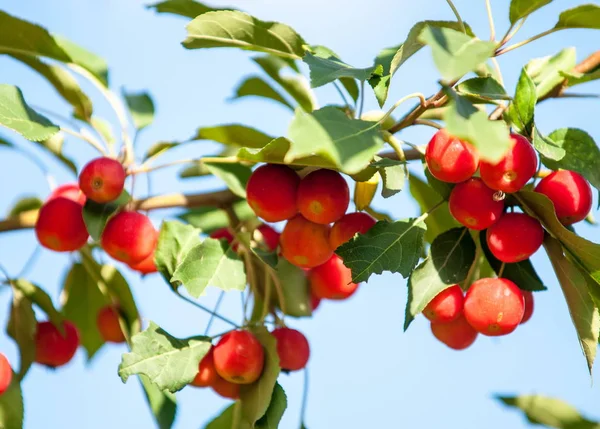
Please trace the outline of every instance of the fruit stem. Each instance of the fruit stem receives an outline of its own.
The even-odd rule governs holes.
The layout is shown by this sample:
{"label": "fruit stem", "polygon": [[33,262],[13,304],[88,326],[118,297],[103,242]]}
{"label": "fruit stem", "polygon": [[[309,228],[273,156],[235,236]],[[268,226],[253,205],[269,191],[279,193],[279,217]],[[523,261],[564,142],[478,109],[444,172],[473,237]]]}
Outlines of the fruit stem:
{"label": "fruit stem", "polygon": [[105,148],[96,140],[90,135],[88,136],[71,129],[67,127],[61,126],[60,130],[65,133],[71,135],[80,139],[90,144],[94,148],[104,156],[108,155]]}
{"label": "fruit stem", "polygon": [[507,263],[502,262],[502,264],[498,273],[498,278],[501,278],[503,274],[506,264]]}
{"label": "fruit stem", "polygon": [[344,104],[349,108],[351,108],[351,107],[347,99],[339,85],[335,80],[333,83],[335,88],[339,94],[342,99]]}
{"label": "fruit stem", "polygon": [[[423,107],[425,111],[426,110],[425,106],[427,105],[427,101],[425,97],[422,93],[412,93],[397,101],[379,121],[374,124],[377,125],[381,125],[392,115],[393,111],[403,103],[408,100],[412,98],[418,98],[420,102],[419,107]],[[388,130],[392,135],[400,129],[393,131],[398,124],[398,123]]]}
{"label": "fruit stem", "polygon": [[262,312],[260,321],[264,323],[264,321],[268,314],[269,310],[272,289],[273,285],[273,281],[271,276],[267,276],[266,280],[265,289],[264,299]]}
{"label": "fruit stem", "polygon": [[438,130],[443,129],[443,126],[434,121],[423,119],[416,119],[414,122],[415,125],[424,125],[432,127],[438,129]]}
{"label": "fruit stem", "polygon": [[393,149],[399,161],[406,161],[406,157],[404,152],[401,146],[401,142],[395,138],[392,134],[386,131],[384,131],[383,136],[384,134],[384,139]]}
{"label": "fruit stem", "polygon": [[270,266],[266,266],[266,269],[274,284],[278,298],[281,310],[284,315],[287,314],[287,310],[285,301],[282,287],[276,274],[274,270]]}
{"label": "fruit stem", "polygon": [[415,224],[419,223],[423,221],[432,213],[438,208],[445,202],[445,200],[441,200],[428,210],[420,216],[412,223]]}
{"label": "fruit stem", "polygon": [[488,18],[490,30],[490,41],[495,41],[496,35],[495,27],[492,10],[491,8],[491,4],[490,0],[486,0],[486,7]]}
{"label": "fruit stem", "polygon": [[303,391],[301,407],[300,416],[301,425],[299,426],[302,428],[306,427],[304,423],[305,423],[305,418],[307,405],[309,386],[309,376],[308,369],[306,366],[304,369],[304,374]]}
{"label": "fruit stem", "polygon": [[205,329],[204,336],[208,335],[210,329],[215,317],[215,313],[217,313],[225,294],[225,291],[221,291],[219,296],[213,309],[213,312],[210,317],[206,327]]}
{"label": "fruit stem", "polygon": [[502,48],[496,51],[495,56],[499,56],[506,53],[523,46],[534,41],[553,33],[561,29],[562,28],[552,28],[547,30],[532,37],[504,48]]}
{"label": "fruit stem", "polygon": [[462,32],[466,34],[467,32],[463,21],[457,9],[451,0],[446,0],[448,4],[452,10],[461,28]]}
{"label": "fruit stem", "polygon": [[183,300],[206,312],[223,321],[239,329],[240,327],[239,325],[229,319],[222,316],[218,313],[187,297],[182,294],[176,289],[174,289],[174,293]]}

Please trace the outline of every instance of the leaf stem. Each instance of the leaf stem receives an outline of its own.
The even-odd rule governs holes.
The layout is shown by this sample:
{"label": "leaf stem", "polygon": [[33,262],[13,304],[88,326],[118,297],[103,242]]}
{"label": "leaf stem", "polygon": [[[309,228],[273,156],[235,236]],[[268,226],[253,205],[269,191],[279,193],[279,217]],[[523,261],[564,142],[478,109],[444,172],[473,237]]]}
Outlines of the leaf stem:
{"label": "leaf stem", "polygon": [[416,119],[414,122],[415,125],[424,125],[438,129],[438,130],[443,129],[443,126],[434,121],[423,119]]}
{"label": "leaf stem", "polygon": [[225,291],[221,291],[219,296],[216,302],[215,306],[205,329],[204,336],[208,335],[210,329],[215,317],[215,313],[217,313],[225,294]]}
{"label": "leaf stem", "polygon": [[305,419],[307,406],[309,387],[309,377],[308,368],[305,366],[304,371],[303,392],[302,399],[300,415],[300,423],[301,423],[300,427],[303,428],[305,427]]}
{"label": "leaf stem", "polygon": [[270,277],[271,277],[275,286],[276,292],[278,296],[279,303],[281,310],[284,315],[287,314],[287,309],[284,296],[282,287],[278,277],[273,269],[268,265],[266,268]]}
{"label": "leaf stem", "polygon": [[239,329],[240,327],[239,325],[229,319],[222,316],[218,313],[187,297],[180,292],[176,289],[174,289],[175,294],[183,300],[200,309],[229,324],[234,327]]}
{"label": "leaf stem", "polygon": [[412,222],[415,224],[419,223],[423,221],[438,208],[445,202],[445,200],[441,200],[428,210],[420,216],[414,220],[416,221]]}
{"label": "leaf stem", "polygon": [[62,126],[61,125],[60,130],[65,133],[71,135],[80,139],[87,142],[104,156],[108,155],[105,149],[98,141],[94,139],[91,135],[87,136],[79,132],[78,132],[66,127]]}
{"label": "leaf stem", "polygon": [[503,86],[504,86],[504,81],[500,66],[498,61],[496,57],[492,57],[491,60],[492,63],[495,69],[498,76],[499,83]]}
{"label": "leaf stem", "polygon": [[[420,102],[420,106],[424,107],[428,103],[425,97],[422,93],[416,92],[417,93],[412,93],[402,98],[396,102],[376,124],[376,125],[380,125],[388,119],[396,108],[398,108],[401,104],[410,99],[414,98],[418,98]],[[392,134],[396,131],[389,130]]]}
{"label": "leaf stem", "polygon": [[462,32],[466,34],[467,32],[463,21],[457,9],[451,0],[446,0],[448,4],[452,10],[461,28]]}
{"label": "leaf stem", "polygon": [[499,56],[506,53],[523,46],[534,41],[560,30],[561,29],[553,28],[538,34],[532,37],[504,48],[500,49],[496,51],[495,56]]}
{"label": "leaf stem", "polygon": [[345,95],[337,82],[338,81],[333,81],[333,84],[343,101],[344,104],[349,108],[351,107]]}
{"label": "leaf stem", "polygon": [[363,111],[365,99],[365,81],[362,81],[361,85],[360,96],[360,106],[358,112],[358,118],[361,118]]}
{"label": "leaf stem", "polygon": [[501,278],[503,274],[506,264],[505,262],[502,262],[502,264],[498,273],[498,278]]}
{"label": "leaf stem", "polygon": [[263,299],[263,307],[261,317],[261,321],[264,322],[264,321],[267,316],[269,312],[270,302],[271,298],[271,294],[273,286],[273,280],[271,276],[267,276],[265,286],[265,293]]}
{"label": "leaf stem", "polygon": [[155,166],[149,165],[149,160],[144,163],[138,167],[133,169],[129,171],[128,175],[134,175],[142,173],[146,173],[173,166],[183,164],[200,163],[204,162],[221,163],[237,163],[241,161],[235,156],[229,157],[207,157],[178,160],[163,164]]}
{"label": "leaf stem", "polygon": [[490,31],[490,39],[491,41],[495,41],[496,35],[495,27],[492,10],[491,8],[491,4],[490,0],[485,0],[488,19],[489,23]]}
{"label": "leaf stem", "polygon": [[515,36],[523,26],[527,18],[528,17],[525,17],[516,24],[518,25],[511,24],[507,31],[501,40],[499,44],[499,48],[503,46]]}

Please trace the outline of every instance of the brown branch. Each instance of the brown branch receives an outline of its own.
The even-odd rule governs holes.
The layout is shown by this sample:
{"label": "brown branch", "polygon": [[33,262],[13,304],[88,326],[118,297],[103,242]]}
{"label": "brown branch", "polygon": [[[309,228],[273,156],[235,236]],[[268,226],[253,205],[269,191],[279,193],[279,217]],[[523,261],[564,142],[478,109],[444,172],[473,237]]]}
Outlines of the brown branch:
{"label": "brown branch", "polygon": [[[572,72],[579,73],[583,74],[594,70],[600,66],[600,50],[593,53],[589,56],[576,65],[572,70]],[[537,101],[540,102],[550,98],[557,98],[561,97],[564,92],[568,87],[568,79],[566,78],[558,84],[550,91],[544,96]]]}
{"label": "brown branch", "polygon": [[445,91],[441,90],[431,97],[426,100],[425,103],[420,104],[407,114],[388,130],[392,134],[393,134],[413,124],[415,120],[419,118],[424,112],[432,108],[439,107],[445,103],[447,97],[446,97],[444,92]]}

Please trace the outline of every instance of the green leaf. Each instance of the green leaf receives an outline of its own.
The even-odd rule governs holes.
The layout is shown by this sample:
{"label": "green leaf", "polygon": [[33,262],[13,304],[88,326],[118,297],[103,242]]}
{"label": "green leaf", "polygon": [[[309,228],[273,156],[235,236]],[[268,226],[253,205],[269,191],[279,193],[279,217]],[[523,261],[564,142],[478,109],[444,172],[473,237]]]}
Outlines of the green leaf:
{"label": "green leaf", "polygon": [[178,265],[170,280],[172,284],[183,284],[192,297],[197,298],[203,294],[206,287],[211,286],[227,291],[234,290],[244,291],[246,284],[246,279],[243,262],[227,243],[223,241],[207,238],[200,244],[192,248],[184,257],[180,265]]}
{"label": "green leaf", "polygon": [[277,350],[277,340],[267,330],[264,326],[251,328],[251,331],[262,345],[264,349],[264,355],[265,357],[263,371],[259,379],[252,384],[240,386],[240,393],[241,415],[242,421],[253,426],[260,418],[264,416],[270,405],[277,379],[280,373],[279,358]]}
{"label": "green leaf", "polygon": [[91,237],[95,240],[99,240],[106,224],[111,217],[122,207],[128,203],[131,199],[131,197],[127,191],[123,190],[120,196],[114,201],[105,204],[97,203],[88,198],[83,208],[83,218],[87,229]]}
{"label": "green leaf", "polygon": [[263,416],[256,422],[255,429],[277,429],[287,406],[287,397],[282,387],[276,382],[269,406],[264,416]]}
{"label": "green leaf", "polygon": [[145,6],[150,9],[154,9],[158,13],[168,13],[190,18],[194,18],[205,13],[218,10],[229,10],[234,8],[217,9],[205,5],[205,4],[197,2],[193,0],[167,0]]}
{"label": "green leaf", "polygon": [[542,160],[550,160],[559,161],[565,157],[566,153],[564,149],[560,147],[553,141],[548,137],[542,135],[537,127],[534,130],[533,140],[533,144],[535,148],[542,156]]}
{"label": "green leaf", "polygon": [[55,308],[49,295],[41,288],[23,279],[18,279],[11,282],[14,289],[19,290],[22,294],[24,296],[42,310],[48,317],[51,322],[56,326],[60,328],[62,325],[63,317]]}
{"label": "green leaf", "polygon": [[[221,209],[213,207],[201,207],[197,208],[191,209],[179,215],[178,218],[195,227],[200,229],[205,233],[209,234],[218,229],[228,226],[229,222],[226,213]],[[243,221],[256,217],[245,199],[234,203],[232,207],[239,219]]]}
{"label": "green leaf", "polygon": [[298,104],[301,107],[308,112],[313,111],[316,107],[317,103],[314,94],[310,88],[308,82],[302,75],[290,76],[284,75],[283,72],[289,70],[296,71],[288,60],[271,55],[253,57],[253,61],[272,79],[286,91]]}
{"label": "green leaf", "polygon": [[360,91],[355,79],[349,78],[339,78],[340,82],[352,99],[356,102],[358,99]]}
{"label": "green leaf", "polygon": [[360,68],[355,68],[345,63],[334,55],[314,55],[310,53],[306,53],[302,60],[309,66],[310,71],[311,87],[316,88],[344,77],[356,79],[360,81],[366,81],[373,74],[375,67]]}
{"label": "green leaf", "polygon": [[273,100],[293,110],[294,108],[281,94],[262,78],[257,76],[252,76],[247,78],[238,86],[232,99],[238,99],[250,96],[255,96],[268,99]]}
{"label": "green leaf", "polygon": [[495,79],[492,77],[489,76],[485,77],[479,77],[468,79],[458,84],[455,89],[461,95],[467,97],[470,101],[479,102],[488,102],[496,100],[510,100],[510,99],[502,85]]}
{"label": "green leaf", "polygon": [[599,423],[589,420],[584,417],[572,406],[561,400],[540,395],[524,395],[515,397],[497,396],[496,398],[507,406],[516,408],[522,410],[529,423],[542,425],[560,429],[596,429]]}
{"label": "green leaf", "polygon": [[597,69],[587,73],[582,73],[574,71],[568,72],[560,72],[561,76],[567,79],[565,84],[570,87],[580,84],[586,83],[591,81],[600,79],[600,69]]}
{"label": "green leaf", "polygon": [[18,377],[14,375],[10,386],[0,397],[0,427],[3,429],[22,429],[24,416],[23,398],[21,388]]}
{"label": "green leaf", "polygon": [[476,245],[465,227],[451,229],[438,236],[431,245],[428,257],[416,267],[410,276],[408,284],[409,291],[405,317],[404,330],[406,330],[416,315],[422,312],[429,302],[441,292],[451,286],[461,283],[466,279],[470,269],[475,261]]}
{"label": "green leaf", "polygon": [[40,209],[43,204],[43,201],[37,197],[24,197],[17,201],[13,207],[9,211],[8,217],[13,217],[17,216],[22,213],[27,211]]}
{"label": "green leaf", "polygon": [[[280,258],[277,267],[277,274],[280,280],[282,287],[282,293],[285,306],[285,314],[294,317],[308,317],[312,315],[312,311],[310,303],[309,288],[307,276],[303,270],[293,265],[283,258]],[[279,303],[279,309],[283,306]]]}
{"label": "green leaf", "polygon": [[563,253],[562,243],[548,234],[543,242],[562,289],[574,325],[590,372],[590,375],[597,350],[600,328],[600,315],[590,295],[590,289],[597,287],[588,275],[583,272],[580,268],[569,261]]}
{"label": "green leaf", "polygon": [[75,263],[72,267],[65,279],[61,296],[63,305],[62,311],[66,319],[74,323],[78,329],[80,336],[80,343],[86,350],[89,361],[102,346],[105,342],[98,329],[97,322],[97,315],[101,309],[110,304],[110,300],[104,296],[100,289],[98,283],[85,268],[82,264]]}
{"label": "green leaf", "polygon": [[564,150],[565,154],[560,160],[553,160],[542,157],[542,162],[549,168],[553,170],[563,169],[577,172],[584,176],[595,188],[600,189],[600,150],[591,136],[586,132],[582,130],[574,128],[563,128],[553,132],[548,137],[556,146]]}
{"label": "green leaf", "polygon": [[31,301],[24,295],[22,291],[13,287],[13,296],[10,314],[10,318],[7,327],[7,334],[18,344],[20,359],[20,366],[18,376],[21,380],[28,371],[35,359],[36,349],[35,336],[37,328],[37,322]]}
{"label": "green leaf", "polygon": [[406,162],[399,161],[386,158],[379,158],[374,162],[369,165],[376,168],[383,179],[382,195],[384,198],[388,198],[398,193],[403,190],[405,181],[408,173]]}
{"label": "green leaf", "polygon": [[139,131],[152,123],[154,119],[155,110],[153,100],[147,92],[129,93],[123,91],[123,96],[126,102],[133,120],[134,125]]}
{"label": "green leaf", "polygon": [[528,16],[532,13],[546,5],[552,2],[552,0],[511,0],[510,7],[509,17],[511,24],[515,24],[519,20]]}
{"label": "green leaf", "polygon": [[4,126],[18,133],[29,140],[36,141],[41,141],[50,138],[59,131],[59,127],[55,125],[43,116],[37,113],[26,104],[20,89],[14,86],[4,84],[0,84],[0,125]]}
{"label": "green leaf", "polygon": [[276,268],[279,261],[278,253],[274,251],[269,251],[258,247],[254,247],[250,249],[263,263],[268,265],[272,267],[272,268]]}
{"label": "green leaf", "polygon": [[504,264],[493,256],[487,244],[486,236],[486,232],[482,231],[479,236],[480,244],[486,259],[497,275],[502,269],[502,277],[512,281],[522,290],[531,291],[542,291],[547,289],[542,282],[529,259],[516,263],[508,263]]}
{"label": "green leaf", "polygon": [[172,141],[159,141],[159,142],[152,144],[147,150],[144,156],[143,161],[145,161],[151,158],[156,157],[166,152],[171,149],[179,146],[184,143]]}
{"label": "green leaf", "polygon": [[284,159],[287,163],[299,158],[316,155],[324,158],[331,162],[344,173],[351,174],[358,173],[366,167],[374,156],[383,146],[383,140],[378,126],[370,122],[348,118],[344,113],[333,107],[326,107],[312,113],[306,113],[298,108],[288,132],[292,144]]}
{"label": "green leaf", "polygon": [[558,29],[577,28],[600,29],[600,6],[593,4],[584,4],[571,9],[566,10],[559,15],[559,19],[554,28]]}
{"label": "green leaf", "polygon": [[107,121],[101,118],[95,117],[91,117],[91,123],[98,131],[102,137],[106,140],[109,145],[113,146],[116,140],[115,139],[111,124]]}
{"label": "green leaf", "polygon": [[196,133],[190,140],[211,140],[226,145],[230,145],[242,147],[262,148],[274,139],[272,137],[254,128],[239,124],[225,124],[216,126],[199,128]]}
{"label": "green leaf", "polygon": [[208,12],[199,16],[186,26],[188,35],[182,44],[189,49],[198,49],[220,47],[236,47],[241,49],[269,53],[286,58],[299,59],[304,55],[304,40],[293,29],[286,25],[274,22],[265,22],[239,11],[217,11],[215,12]]}
{"label": "green leaf", "polygon": [[98,266],[100,274],[99,282],[103,284],[114,302],[118,302],[120,309],[126,320],[130,336],[140,331],[140,316],[136,305],[127,281],[119,271],[114,266],[108,265]]}
{"label": "green leaf", "polygon": [[464,97],[457,95],[453,90],[448,90],[450,95],[454,101],[449,105],[444,117],[446,124],[447,131],[454,136],[472,143],[479,151],[481,159],[493,163],[500,161],[504,156],[510,147],[511,141],[508,126],[502,121],[490,121],[486,112],[478,109],[469,101]]}
{"label": "green leaf", "polygon": [[198,372],[198,364],[211,348],[210,338],[201,336],[192,337],[185,339],[179,339],[170,335],[151,320],[148,328],[132,337],[132,348],[130,353],[123,354],[118,372],[124,384],[130,376],[137,374],[143,374],[161,390],[166,390],[173,392],[180,390],[192,381]]}
{"label": "green leaf", "polygon": [[518,132],[524,135],[531,136],[533,131],[534,112],[537,101],[535,82],[529,77],[525,68],[521,72],[517,86],[515,96],[507,112],[508,117],[515,128]]}
{"label": "green leaf", "polygon": [[145,376],[141,374],[139,377],[145,396],[157,423],[158,429],[171,429],[175,419],[177,408],[176,398],[175,395],[167,391],[162,391]]}
{"label": "green leaf", "polygon": [[74,115],[86,121],[90,121],[93,111],[92,103],[88,96],[83,92],[75,78],[68,71],[61,67],[47,64],[36,58],[26,55],[12,54],[12,57],[25,64],[47,79],[48,81],[64,99],[73,107]]}
{"label": "green leaf", "polygon": [[[435,238],[442,233],[449,230],[461,226],[452,216],[449,211],[448,204],[449,203],[445,202],[433,212],[424,220],[427,227],[425,234],[425,239],[428,243],[432,243]],[[423,214],[436,204],[440,202],[441,198],[431,186],[415,175],[409,176],[409,187],[412,197],[416,200],[420,207]]]}
{"label": "green leaf", "polygon": [[344,263],[352,272],[352,281],[356,283],[366,281],[373,274],[380,274],[384,271],[395,273],[401,273],[403,277],[407,278],[416,266],[423,251],[423,237],[426,230],[426,224],[416,219],[407,219],[394,222],[379,221],[367,233],[357,235],[348,242],[337,248],[336,253],[343,259]]}
{"label": "green leaf", "polygon": [[452,191],[455,185],[450,183],[443,182],[433,176],[428,168],[425,168],[426,164],[424,162],[424,173],[428,184],[444,201],[448,201],[450,197]]}
{"label": "green leaf", "polygon": [[574,48],[567,48],[555,55],[531,60],[525,67],[527,73],[536,85],[536,90],[537,98],[540,99],[547,96],[555,87],[563,82],[564,78],[561,73],[570,71],[575,67],[576,61],[576,54]]}
{"label": "green leaf", "polygon": [[204,162],[205,167],[215,176],[223,180],[229,189],[236,195],[243,198],[246,198],[246,185],[253,171],[248,167],[244,165],[235,163]]}
{"label": "green leaf", "polygon": [[83,68],[88,71],[105,86],[108,86],[108,65],[104,59],[71,41],[60,36],[54,36],[54,39],[63,50],[70,58],[70,62],[75,64]]}
{"label": "green leaf", "polygon": [[[418,38],[426,27],[449,28],[460,31],[461,27],[458,22],[448,21],[423,21],[415,24],[409,32],[406,39],[403,44],[382,50],[375,59],[375,65],[382,65],[382,71],[381,76],[375,75],[369,79],[369,83],[373,88],[380,107],[384,105],[387,98],[391,79],[400,66],[401,66],[412,56],[426,45]],[[468,34],[473,35],[469,26],[465,24]]]}
{"label": "green leaf", "polygon": [[[239,415],[240,406],[240,402],[238,401],[224,409],[223,411],[205,426],[204,429],[232,429],[234,426],[234,421],[236,413]],[[248,425],[242,425],[241,423],[237,429],[252,429],[252,426]]]}
{"label": "green leaf", "polygon": [[496,42],[482,41],[461,32],[448,28],[444,28],[428,26],[422,32],[420,36],[420,41],[425,44],[431,46],[434,61],[443,78],[447,81],[451,81],[459,78],[468,72],[473,70],[483,63],[494,54],[496,47]]}
{"label": "green leaf", "polygon": [[155,254],[155,261],[156,265],[166,282],[172,285],[171,280],[176,270],[181,264],[188,254],[190,250],[201,243],[200,236],[200,230],[192,226],[175,221],[166,221],[162,224]]}
{"label": "green leaf", "polygon": [[[211,173],[208,168],[207,168],[203,159],[202,159],[189,163],[188,166],[179,172],[179,178],[194,178],[206,176],[211,175]],[[236,155],[238,148],[234,146],[227,146],[216,156],[221,157],[231,157]]]}

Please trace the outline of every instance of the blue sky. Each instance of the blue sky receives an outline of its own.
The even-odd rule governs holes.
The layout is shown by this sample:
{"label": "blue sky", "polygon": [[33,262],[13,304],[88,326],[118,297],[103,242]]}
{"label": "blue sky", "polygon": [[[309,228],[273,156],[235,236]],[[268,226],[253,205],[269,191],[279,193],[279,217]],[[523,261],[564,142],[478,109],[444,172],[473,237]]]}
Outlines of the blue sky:
{"label": "blue sky", "polygon": [[[561,291],[545,255],[540,251],[533,260],[549,291],[537,294],[534,318],[511,335],[494,339],[482,337],[466,352],[453,352],[434,339],[425,320],[420,316],[407,333],[402,332],[407,282],[399,275],[385,274],[371,279],[346,303],[324,303],[313,319],[288,322],[305,333],[312,347],[307,425],[311,428],[415,427],[430,428],[491,429],[528,427],[521,416],[498,405],[491,397],[496,393],[540,393],[562,397],[593,417],[599,418],[600,386],[592,386]],[[53,32],[69,38],[108,59],[113,89],[150,90],[158,109],[155,124],[140,135],[139,148],[146,148],[156,141],[187,138],[197,127],[232,122],[246,123],[276,135],[284,134],[291,116],[284,108],[258,100],[227,102],[243,76],[258,72],[246,53],[234,50],[185,51],[180,45],[185,35],[185,19],[153,13],[134,0],[28,0],[22,1],[0,0],[0,9],[41,24]],[[401,43],[413,23],[425,19],[454,19],[444,0],[397,1],[311,0],[301,1],[249,0],[212,3],[216,6],[234,5],[264,20],[277,20],[293,26],[309,43],[329,46],[351,65],[368,66],[379,49]],[[153,427],[152,419],[135,378],[123,385],[116,372],[124,346],[106,346],[89,365],[82,350],[70,365],[55,372],[34,366],[24,383],[27,429],[51,427],[97,429],[109,427]],[[207,316],[173,296],[159,277],[140,278],[126,273],[145,320],[152,320],[179,338],[204,332]],[[530,57],[550,55],[567,46],[577,46],[579,60],[598,48],[599,32],[578,30],[558,33],[499,58],[509,93],[513,91],[520,70]],[[48,193],[42,174],[20,154],[3,150],[0,156],[0,213],[5,213],[19,197],[26,194],[44,196]],[[583,128],[599,140],[598,100],[545,101],[537,110],[537,123],[544,133],[566,126]],[[0,57],[0,82],[21,86],[30,104],[69,113],[65,104],[43,80],[23,66]],[[411,92],[433,93],[439,76],[426,49],[406,63],[394,78],[388,104]],[[180,392],[176,429],[199,428],[228,404],[209,391],[187,388]],[[46,288],[58,303],[62,281],[71,256],[44,251],[28,278]],[[15,276],[37,244],[31,231],[0,234],[0,261]],[[176,182],[177,167],[154,173],[154,193],[199,192],[222,186],[214,179]],[[289,404],[281,428],[298,428],[303,374],[281,375]],[[550,5],[529,18],[518,40],[552,27],[559,12],[580,2],[564,0]],[[484,0],[457,0],[455,4],[480,38],[489,37]],[[376,200],[377,207],[391,212],[399,219],[417,214],[417,207],[405,193],[388,200]],[[172,152],[165,161],[211,153],[215,146],[204,141]],[[68,138],[65,149],[81,165],[95,154],[82,142]],[[507,1],[492,0],[499,34],[507,28]],[[422,144],[431,137],[431,128],[414,127],[401,134],[406,140]],[[38,154],[49,166],[60,184],[73,180],[50,156]],[[240,298],[233,292],[225,298],[223,313],[239,318]],[[0,348],[13,363],[18,359],[14,343],[0,334]],[[339,101],[331,88],[317,89],[320,104]],[[576,230],[595,241],[600,241],[599,229],[581,225]],[[33,151],[33,145],[2,129],[1,134]],[[175,210],[152,213],[157,227],[163,217],[173,217]],[[96,96],[98,112],[113,120],[107,107]],[[0,309],[8,308],[9,294],[0,289]],[[212,291],[201,300],[208,306],[213,305],[218,293]],[[600,84],[591,83],[579,91],[600,93]],[[367,96],[366,108],[375,108],[374,96]],[[144,196],[146,189],[138,184],[136,196]],[[0,311],[0,323],[6,322],[7,311]],[[214,334],[228,327],[215,323]]]}

